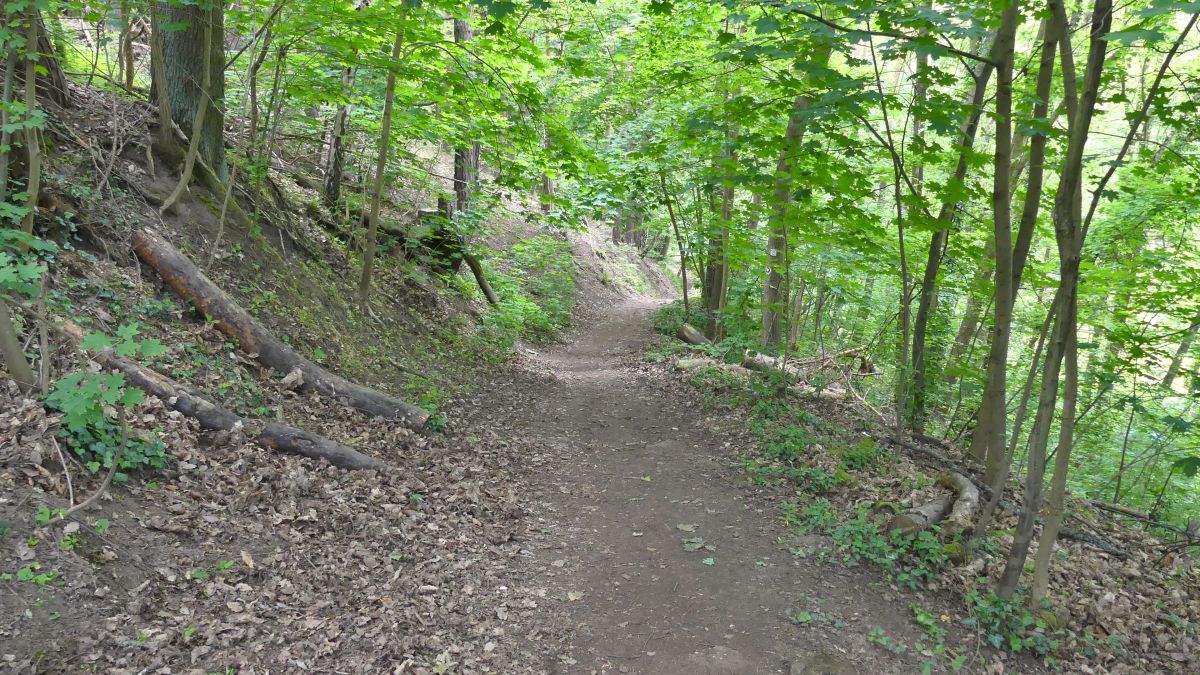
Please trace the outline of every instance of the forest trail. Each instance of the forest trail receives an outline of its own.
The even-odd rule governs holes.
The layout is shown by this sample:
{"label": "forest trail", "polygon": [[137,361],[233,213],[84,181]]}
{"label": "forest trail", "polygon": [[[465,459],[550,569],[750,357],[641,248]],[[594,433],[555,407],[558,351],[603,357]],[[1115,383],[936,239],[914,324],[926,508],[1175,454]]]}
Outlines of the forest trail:
{"label": "forest trail", "polygon": [[[527,438],[534,448],[533,495],[527,500],[539,533],[528,547],[534,558],[521,584],[545,587],[545,595],[567,613],[569,645],[545,666],[555,673],[640,673],[675,674],[912,672],[914,666],[869,644],[865,637],[873,626],[883,626],[892,634],[907,632],[904,603],[887,599],[892,594],[877,576],[794,556],[775,542],[788,534],[779,522],[776,509],[740,476],[727,443],[704,428],[699,409],[674,383],[638,365],[642,351],[654,339],[649,319],[659,303],[639,298],[612,307],[564,350],[532,354],[528,369],[535,380],[508,390],[513,438]],[[684,539],[703,538],[704,547],[688,552]],[[788,618],[803,611],[816,618],[801,625]],[[511,396],[529,396],[523,404],[511,403]]]}

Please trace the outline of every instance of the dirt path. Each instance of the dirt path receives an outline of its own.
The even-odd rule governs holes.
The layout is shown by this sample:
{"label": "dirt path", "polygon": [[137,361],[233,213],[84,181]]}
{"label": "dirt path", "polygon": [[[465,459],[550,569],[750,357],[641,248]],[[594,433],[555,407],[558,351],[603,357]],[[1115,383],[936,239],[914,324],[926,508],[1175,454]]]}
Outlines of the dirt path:
{"label": "dirt path", "polygon": [[[635,366],[651,339],[650,317],[657,304],[642,300],[616,306],[564,350],[531,354],[529,382],[510,385],[511,433],[537,447],[530,510],[539,529],[528,546],[531,559],[522,582],[565,614],[569,639],[562,651],[550,655],[544,669],[561,673],[653,673],[657,674],[914,672],[914,661],[889,654],[865,639],[873,626],[883,626],[890,635],[911,635],[905,602],[889,598],[891,591],[871,572],[848,571],[810,559],[796,558],[775,542],[785,533],[772,506],[738,475],[728,443],[705,429],[696,403],[668,379]],[[702,538],[704,547],[688,552],[684,539]],[[788,618],[803,611],[815,618],[799,624]]]}

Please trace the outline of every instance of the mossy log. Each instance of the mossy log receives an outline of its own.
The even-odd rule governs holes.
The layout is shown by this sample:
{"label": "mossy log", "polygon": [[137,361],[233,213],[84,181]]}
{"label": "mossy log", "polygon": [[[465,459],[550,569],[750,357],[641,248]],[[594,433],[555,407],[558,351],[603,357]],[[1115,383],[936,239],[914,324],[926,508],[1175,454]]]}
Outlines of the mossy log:
{"label": "mossy log", "polygon": [[267,367],[285,373],[299,368],[303,375],[303,388],[328,396],[343,399],[355,408],[369,415],[398,420],[415,429],[423,429],[430,415],[420,408],[392,397],[382,392],[353,383],[312,363],[276,338],[205,276],[191,261],[160,236],[149,230],[143,229],[133,232],[132,247],[141,260],[155,270],[167,285],[204,315],[215,321],[218,330],[237,341],[241,349]]}
{"label": "mossy log", "polygon": [[[388,465],[354,449],[318,435],[279,423],[262,423],[252,419],[242,417],[210,401],[201,393],[131,360],[117,355],[109,348],[91,356],[101,366],[122,373],[130,384],[160,399],[171,408],[198,421],[205,430],[231,432],[240,429],[257,444],[267,448],[319,460],[324,460],[339,468],[356,470],[383,469]],[[63,331],[77,342],[84,338],[84,331],[74,323],[63,326]]]}

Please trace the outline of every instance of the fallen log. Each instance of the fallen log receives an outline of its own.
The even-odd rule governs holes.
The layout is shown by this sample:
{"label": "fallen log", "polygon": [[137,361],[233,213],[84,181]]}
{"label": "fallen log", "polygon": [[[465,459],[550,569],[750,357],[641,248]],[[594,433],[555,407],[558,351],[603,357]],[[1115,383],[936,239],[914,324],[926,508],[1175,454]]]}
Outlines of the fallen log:
{"label": "fallen log", "polygon": [[[983,481],[979,479],[939,452],[910,442],[900,443],[902,449],[921,455],[940,468],[960,475],[972,483],[982,495],[991,498],[992,489]],[[1060,528],[1057,538],[1077,541],[1091,546],[1123,560],[1130,558],[1128,552],[1106,540],[1090,533],[1068,528]],[[1022,508],[1002,498],[997,505],[1009,513],[1019,514]],[[880,444],[895,445],[895,438],[890,435],[871,434]],[[1044,524],[1040,516],[1035,522],[1039,525]],[[940,441],[935,444],[951,447]]]}
{"label": "fallen log", "polygon": [[948,471],[939,476],[938,484],[954,491],[957,496],[950,511],[945,520],[946,524],[942,529],[951,528],[961,533],[971,527],[979,502],[979,491],[973,483],[963,475],[956,472]]}
{"label": "fallen log", "polygon": [[750,350],[746,350],[743,357],[742,366],[750,370],[762,372],[776,372],[785,373],[793,375],[800,375],[799,371],[795,368],[793,363],[785,363],[783,359],[766,355]]}
{"label": "fallen log", "polygon": [[951,509],[955,499],[949,495],[941,495],[924,504],[911,508],[893,517],[887,528],[889,532],[898,531],[905,535],[915,534],[924,530],[941,521]]}
{"label": "fallen log", "polygon": [[286,373],[298,368],[303,374],[304,390],[314,390],[323,395],[344,399],[352,406],[369,415],[398,420],[415,429],[423,429],[430,415],[420,408],[373,389],[353,383],[312,363],[276,338],[205,276],[192,262],[156,233],[143,229],[134,232],[131,242],[137,256],[156,271],[166,284],[208,318],[213,319],[221,332],[237,340],[240,348],[267,367]]}
{"label": "fallen log", "polygon": [[683,323],[679,327],[676,334],[677,338],[689,344],[696,345],[708,345],[712,342],[699,330],[687,323]]}
{"label": "fallen log", "polygon": [[[116,355],[111,348],[92,354],[92,358],[103,367],[122,373],[130,384],[160,399],[171,408],[198,421],[201,427],[207,430],[232,432],[240,428],[259,445],[267,448],[328,462],[340,468],[358,470],[387,468],[385,463],[329,439],[280,423],[261,424],[251,419],[242,417],[210,401],[199,392],[126,358]],[[75,324],[66,324],[61,330],[77,342],[81,342],[85,336],[83,330]]]}

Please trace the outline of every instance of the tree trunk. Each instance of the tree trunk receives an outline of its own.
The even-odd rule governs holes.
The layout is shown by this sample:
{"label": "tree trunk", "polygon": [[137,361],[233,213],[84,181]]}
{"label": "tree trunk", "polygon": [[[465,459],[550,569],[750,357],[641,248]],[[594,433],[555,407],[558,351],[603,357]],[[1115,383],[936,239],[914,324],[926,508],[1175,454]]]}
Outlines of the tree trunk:
{"label": "tree trunk", "polygon": [[161,3],[155,1],[150,3],[149,8],[151,23],[151,87],[157,108],[158,120],[158,134],[155,145],[159,153],[170,158],[174,161],[179,161],[180,151],[172,127],[173,114],[167,81],[164,50],[165,46],[164,32],[162,28],[162,14]]}
{"label": "tree trunk", "polygon": [[685,321],[690,319],[689,287],[687,273],[686,247],[680,231],[666,181],[665,173],[660,172],[659,176],[663,197],[668,210],[677,245],[679,249],[681,278],[683,287],[683,301],[685,313]]}
{"label": "tree trunk", "polygon": [[258,74],[268,54],[273,38],[273,31],[269,28],[264,31],[262,43],[248,75],[249,114],[247,135],[248,141],[246,152],[247,158],[252,162],[257,160],[259,128]]}
{"label": "tree trunk", "polygon": [[396,83],[395,66],[400,57],[404,38],[403,22],[406,17],[406,11],[402,8],[400,12],[400,22],[394,42],[386,81],[384,105],[381,126],[381,137],[375,177],[371,198],[370,218],[366,224],[366,233],[364,238],[363,261],[359,285],[359,301],[365,315],[369,311],[368,300],[376,248],[377,224],[379,220],[380,204],[390,149],[390,135]]}
{"label": "tree trunk", "polygon": [[1182,339],[1162,380],[1161,384],[1164,389],[1170,390],[1182,367],[1182,362],[1190,350],[1198,332],[1200,332],[1200,321],[1194,321],[1188,328]]}
{"label": "tree trunk", "polygon": [[128,0],[120,0],[118,7],[120,26],[119,42],[121,71],[125,88],[132,91],[134,84],[134,55],[132,37],[132,18],[130,13]]}
{"label": "tree trunk", "polygon": [[[200,128],[199,155],[223,182],[228,178],[223,132],[224,125],[223,106],[225,87],[224,11],[223,2],[217,1],[210,10],[201,9],[198,5],[167,4],[166,16],[170,22],[185,25],[181,30],[163,31],[163,45],[166,91],[172,119],[191,137],[195,120],[205,122]],[[208,86],[204,85],[206,71],[209,78]],[[200,115],[201,108],[207,109]]]}
{"label": "tree trunk", "polygon": [[[26,198],[24,205],[28,210],[25,216],[23,228],[26,234],[32,234],[40,187],[41,169],[40,135],[38,126],[29,125],[25,127],[24,140],[28,156]],[[27,115],[32,115],[37,108],[37,82],[36,69],[39,61],[27,57],[25,72],[25,109]],[[26,56],[37,53],[40,20],[35,9],[30,8],[28,26],[26,26]]]}
{"label": "tree trunk", "polygon": [[802,94],[795,97],[785,132],[783,143],[775,170],[771,210],[768,220],[767,261],[767,277],[763,294],[763,318],[762,341],[764,346],[771,347],[780,343],[784,338],[782,318],[788,309],[785,284],[785,274],[790,263],[787,230],[787,215],[790,210],[794,179],[793,175],[803,142],[807,123],[806,114],[810,104],[808,95]]}
{"label": "tree trunk", "polygon": [[1046,515],[1035,561],[1034,577],[1031,586],[1030,603],[1033,608],[1040,607],[1048,592],[1050,566],[1055,543],[1064,518],[1066,485],[1074,437],[1074,428],[1078,393],[1077,298],[1075,293],[1070,293],[1063,311],[1066,315],[1065,377],[1058,444]]}
{"label": "tree trunk", "polygon": [[12,314],[5,300],[0,295],[0,354],[3,358],[9,374],[17,383],[21,393],[30,393],[37,383],[37,378],[23,351]]}
{"label": "tree trunk", "polygon": [[1025,487],[1025,499],[1004,571],[997,586],[997,594],[1010,598],[1019,583],[1032,538],[1034,524],[1042,499],[1046,446],[1056,403],[1061,366],[1074,322],[1074,313],[1070,310],[1079,280],[1080,255],[1085,234],[1083,229],[1080,198],[1083,175],[1083,156],[1095,108],[1107,53],[1107,37],[1112,21],[1112,0],[1096,0],[1093,11],[1088,59],[1076,112],[1069,125],[1068,142],[1055,200],[1053,214],[1060,261],[1060,295],[1065,311],[1060,311],[1055,326],[1054,337],[1046,356],[1037,416],[1031,438]]}
{"label": "tree trunk", "polygon": [[[344,159],[344,136],[347,130],[351,105],[347,100],[339,103],[330,127],[328,147],[324,169],[324,177],[322,198],[327,207],[332,210],[336,209],[340,198]],[[353,89],[356,69],[350,65],[342,69],[342,95],[349,96]]]}
{"label": "tree trunk", "polygon": [[10,162],[12,154],[11,139],[12,135],[9,128],[11,103],[14,98],[14,84],[17,59],[16,49],[8,50],[5,60],[2,96],[0,100],[0,202],[6,201],[8,194],[8,182],[10,171]]}
{"label": "tree trunk", "polygon": [[476,280],[488,303],[496,306],[499,302],[499,298],[487,280],[482,267],[477,258],[471,254],[464,251],[462,254],[462,258],[467,264]]}
{"label": "tree trunk", "polygon": [[429,414],[419,408],[372,389],[355,384],[314,364],[277,339],[200,272],[191,261],[158,235],[148,230],[137,230],[131,240],[134,252],[145,263],[154,269],[167,285],[204,315],[215,321],[217,329],[237,341],[241,350],[249,354],[257,354],[256,359],[267,366],[281,372],[289,372],[298,368],[303,374],[305,388],[329,396],[344,398],[354,407],[370,415],[400,420],[412,428],[423,429]]}
{"label": "tree trunk", "polygon": [[707,315],[706,334],[713,339],[721,339],[721,314],[725,307],[729,270],[729,227],[731,219],[735,189],[731,179],[736,170],[737,155],[735,145],[737,137],[736,129],[727,133],[727,142],[722,153],[722,160],[729,163],[726,169],[726,180],[722,187],[718,221],[715,225],[715,232],[710,233],[706,267],[702,288],[704,305]]}
{"label": "tree trunk", "polygon": [[[202,143],[204,139],[205,121],[208,116],[210,105],[197,105],[194,110],[195,114],[190,127],[189,144],[178,184],[160,207],[160,214],[165,214],[171,209],[189,185],[195,164],[200,155]],[[200,59],[202,78],[198,93],[203,101],[212,91],[212,59],[209,51],[212,47],[213,41],[211,34],[214,22],[210,19],[204,23],[203,36],[201,41],[204,51]],[[216,171],[215,167],[208,165]]]}
{"label": "tree trunk", "polygon": [[1009,180],[1011,167],[1013,58],[1019,13],[1019,2],[1015,1],[1006,9],[996,40],[997,80],[993,196],[993,244],[996,262],[995,266],[992,337],[988,360],[988,373],[978,422],[970,449],[971,454],[976,460],[986,462],[990,478],[1004,454],[1004,431],[1008,426],[1005,411],[1007,362],[1012,315],[1012,237]]}
{"label": "tree trunk", "polygon": [[[913,326],[912,357],[912,397],[910,422],[915,430],[924,431],[927,403],[929,398],[927,340],[928,325],[937,293],[937,281],[958,206],[959,200],[946,200],[941,206],[938,216],[938,229],[932,235],[918,299],[918,307]],[[950,183],[961,183],[965,178],[969,163],[969,158],[977,133],[984,106],[984,100],[994,67],[991,63],[983,63],[974,75],[975,85],[968,99],[971,110],[960,131],[959,140],[960,150]],[[998,37],[990,56],[994,61],[997,57],[996,50],[1001,46]]]}

